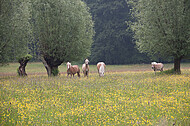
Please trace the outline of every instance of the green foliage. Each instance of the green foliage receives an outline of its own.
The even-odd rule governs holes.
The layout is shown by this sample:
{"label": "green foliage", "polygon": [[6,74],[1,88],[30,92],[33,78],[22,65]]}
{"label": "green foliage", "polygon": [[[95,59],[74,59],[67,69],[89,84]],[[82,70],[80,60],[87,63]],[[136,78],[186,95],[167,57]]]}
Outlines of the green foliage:
{"label": "green foliage", "polygon": [[128,22],[129,25],[131,29],[134,33],[134,37],[137,46],[140,51],[140,52],[144,52],[149,54],[150,56],[165,57],[169,57],[171,56],[175,58],[180,58],[186,56],[190,53],[190,6],[189,8],[190,2],[187,0],[174,0],[166,1],[144,0],[136,0],[138,1],[131,0],[127,0],[127,1],[131,6],[132,7],[131,11],[132,15],[134,18],[134,22]]}
{"label": "green foliage", "polygon": [[93,24],[90,13],[88,12],[88,8],[85,3],[78,0],[60,0],[53,1],[47,0],[33,0],[35,1],[27,0],[24,1],[18,0],[13,1],[9,0],[2,0],[0,4],[1,8],[0,13],[0,31],[1,35],[0,40],[0,63],[5,63],[14,60],[18,57],[24,56],[22,54],[30,53],[34,59],[37,59],[40,53],[53,61],[58,61],[62,62],[66,60],[76,60],[83,59],[90,55],[90,49],[92,42],[92,38],[94,33],[93,28]]}
{"label": "green foliage", "polygon": [[1,0],[0,5],[0,37],[0,63],[5,63],[15,59],[20,56],[27,53],[27,47],[30,40],[31,29],[29,21],[30,15],[30,9],[29,11],[30,5],[30,0],[20,1],[22,0],[13,0],[15,1],[9,0]]}
{"label": "green foliage", "polygon": [[19,63],[23,61],[28,61],[32,59],[32,55],[28,54],[25,55],[25,56],[18,58],[18,61]]}
{"label": "green foliage", "polygon": [[85,3],[79,0],[53,0],[55,1],[47,0],[36,0],[32,2],[32,9],[33,7],[32,13],[34,21],[33,23],[33,27],[36,39],[39,40],[39,47],[40,53],[49,64],[55,66],[59,65],[63,62],[83,59],[90,55],[90,49],[92,42],[92,38],[94,33],[93,28],[93,24],[90,13],[88,12],[88,8]]}

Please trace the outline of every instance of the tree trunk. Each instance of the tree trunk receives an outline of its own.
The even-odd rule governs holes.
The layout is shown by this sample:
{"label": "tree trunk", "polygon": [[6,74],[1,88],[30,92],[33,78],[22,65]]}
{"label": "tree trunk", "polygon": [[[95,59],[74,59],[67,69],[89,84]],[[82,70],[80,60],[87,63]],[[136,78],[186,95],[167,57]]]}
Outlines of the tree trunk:
{"label": "tree trunk", "polygon": [[174,74],[181,74],[180,65],[180,63],[182,58],[180,57],[175,57],[174,60]]}
{"label": "tree trunk", "polygon": [[53,75],[54,76],[58,75],[56,74],[58,71],[58,66],[53,66],[49,65],[43,57],[41,59],[46,69],[47,73],[49,77]]}
{"label": "tree trunk", "polygon": [[29,60],[23,60],[25,59],[19,61],[20,65],[18,71],[19,76],[27,76],[25,69],[26,66]]}
{"label": "tree trunk", "polygon": [[58,67],[59,66],[55,66],[51,68],[52,71],[51,72],[53,76],[57,76],[59,74]]}
{"label": "tree trunk", "polygon": [[45,57],[41,57],[42,62],[44,65],[46,69],[48,76],[51,76],[51,70],[52,72],[51,68],[47,63],[44,58]]}

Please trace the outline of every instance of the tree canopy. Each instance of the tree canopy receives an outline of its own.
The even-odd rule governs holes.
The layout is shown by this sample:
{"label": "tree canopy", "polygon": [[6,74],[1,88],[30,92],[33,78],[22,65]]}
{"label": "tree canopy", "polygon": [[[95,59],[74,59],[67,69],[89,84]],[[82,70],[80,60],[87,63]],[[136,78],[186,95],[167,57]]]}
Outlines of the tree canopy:
{"label": "tree canopy", "polygon": [[25,56],[28,53],[32,53],[32,55],[41,55],[43,61],[47,66],[49,72],[48,75],[51,75],[53,69],[56,68],[56,70],[61,63],[68,61],[74,61],[84,59],[90,55],[90,50],[93,39],[92,39],[94,34],[92,17],[89,12],[89,8],[87,7],[85,3],[80,0],[24,0],[26,1],[16,0],[13,1],[9,0],[2,0],[0,3],[0,39],[0,63],[5,63],[12,60],[16,60],[17,58]]}
{"label": "tree canopy", "polygon": [[128,0],[128,2],[131,6],[132,7],[131,11],[134,18],[134,22],[128,22],[129,25],[134,33],[134,38],[138,47],[138,48],[141,52],[145,52],[151,56],[165,57],[164,58],[173,56],[174,62],[174,70],[176,73],[180,73],[180,63],[181,59],[190,54],[190,49],[190,1],[186,0],[172,0],[168,1],[150,0]]}
{"label": "tree canopy", "polygon": [[1,0],[0,3],[0,64],[5,63],[10,61],[15,60],[19,57],[20,57],[24,56],[27,52],[28,45],[26,45],[30,42],[31,38],[31,26],[29,22],[30,16],[30,11],[29,4],[30,6],[29,0],[25,0],[24,2],[20,0],[14,0],[16,1],[8,0]]}
{"label": "tree canopy", "polygon": [[39,41],[39,47],[40,53],[42,57],[46,63],[45,63],[48,67],[49,71],[56,68],[64,62],[69,61],[74,61],[84,59],[90,55],[90,51],[91,45],[93,40],[92,40],[94,32],[93,27],[93,22],[90,13],[88,12],[88,8],[85,3],[79,0],[53,0],[55,1],[49,0],[34,0],[33,3],[33,13],[32,11],[33,19],[33,24],[34,32]]}
{"label": "tree canopy", "polygon": [[[189,28],[189,0],[175,1],[158,1],[138,0],[135,2],[132,0],[127,1],[123,0],[84,0],[88,6],[83,2],[79,0],[57,0],[53,1],[49,0],[13,0],[0,0],[0,63],[4,63],[10,61],[16,61],[17,57],[22,57],[28,53],[34,56],[32,60],[39,61],[38,56],[43,54],[47,60],[58,63],[57,65],[64,61],[76,61],[89,57],[91,65],[103,60],[107,64],[118,64],[141,63],[149,63],[151,60],[146,56],[157,57],[160,61],[160,57],[162,57],[162,61],[167,61],[167,56],[174,59],[174,54],[182,58],[189,56]],[[94,20],[95,37],[92,39],[94,32],[92,29],[93,25],[92,19]],[[129,27],[133,29],[133,33],[132,34],[127,31]],[[92,14],[92,18],[89,14],[89,10]],[[171,48],[170,52],[165,48]],[[161,50],[158,46],[162,46]],[[134,38],[131,37],[134,33]],[[132,13],[129,12],[131,8]],[[127,20],[128,25],[125,24]],[[132,6],[128,6],[129,3]],[[136,44],[138,48],[137,51]]]}

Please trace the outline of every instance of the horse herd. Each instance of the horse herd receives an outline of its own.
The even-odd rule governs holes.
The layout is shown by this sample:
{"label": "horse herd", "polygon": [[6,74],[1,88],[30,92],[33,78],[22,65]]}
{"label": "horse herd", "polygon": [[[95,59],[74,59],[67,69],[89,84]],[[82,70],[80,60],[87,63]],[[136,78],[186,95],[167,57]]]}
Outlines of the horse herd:
{"label": "horse herd", "polygon": [[[67,62],[67,76],[71,75],[71,78],[73,75],[73,78],[76,73],[77,73],[78,77],[80,77],[80,70],[78,65],[74,65],[72,66],[70,62]],[[84,64],[82,66],[82,71],[84,75],[85,78],[87,76],[88,78],[90,68],[89,67],[89,61],[90,60],[86,59]],[[104,62],[99,62],[97,65],[97,69],[100,77],[103,77],[105,72],[105,68],[106,66]]]}
{"label": "horse herd", "polygon": [[[67,62],[67,76],[71,75],[71,78],[73,75],[73,78],[76,73],[77,73],[78,77],[80,77],[80,70],[78,65],[74,65],[72,66],[70,62]],[[97,63],[97,68],[99,76],[102,77],[104,76],[106,66],[104,62],[101,62]],[[88,77],[89,75],[89,69],[90,71],[89,65],[89,61],[87,58],[82,66],[82,71],[84,75],[84,77]],[[152,68],[154,71],[156,75],[156,71],[163,71],[163,69],[164,65],[161,63],[152,62],[151,65],[152,63]]]}

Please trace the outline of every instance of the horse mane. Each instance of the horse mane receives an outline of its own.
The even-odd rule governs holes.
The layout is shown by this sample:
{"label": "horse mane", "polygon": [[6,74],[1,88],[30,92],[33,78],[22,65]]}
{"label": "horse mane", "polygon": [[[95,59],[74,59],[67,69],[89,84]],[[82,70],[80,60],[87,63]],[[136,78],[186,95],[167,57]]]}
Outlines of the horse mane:
{"label": "horse mane", "polygon": [[86,66],[87,64],[88,66],[89,61],[87,58],[85,61]]}
{"label": "horse mane", "polygon": [[158,64],[155,62],[150,63],[153,65]]}
{"label": "horse mane", "polygon": [[[71,67],[71,63],[69,62],[67,62],[67,69],[69,69]],[[69,65],[69,68],[68,67]]]}

